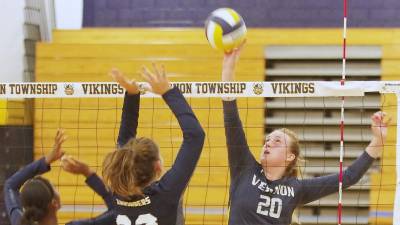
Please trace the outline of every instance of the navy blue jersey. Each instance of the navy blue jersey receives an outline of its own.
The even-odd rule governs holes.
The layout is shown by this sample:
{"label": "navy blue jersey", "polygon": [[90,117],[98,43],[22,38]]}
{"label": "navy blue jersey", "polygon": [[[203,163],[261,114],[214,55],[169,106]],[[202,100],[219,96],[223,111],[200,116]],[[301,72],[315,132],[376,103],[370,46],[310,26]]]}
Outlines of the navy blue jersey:
{"label": "navy blue jersey", "polygon": [[[50,166],[46,162],[44,157],[40,159],[29,164],[6,180],[4,187],[4,197],[6,209],[8,215],[10,219],[11,225],[16,225],[20,224],[20,221],[23,214],[23,210],[21,205],[20,196],[19,190],[24,183],[28,180],[36,176],[44,173],[50,171]],[[104,199],[105,203],[108,207],[112,207],[112,200],[111,196],[107,191],[102,181],[96,174],[92,174],[91,176],[86,179],[86,183],[98,194]],[[104,220],[104,215],[102,215],[97,218],[93,219],[89,219],[78,221],[73,221],[68,224],[82,225],[97,224],[98,219]],[[105,224],[110,221],[109,219],[105,220]]]}
{"label": "navy blue jersey", "polygon": [[[224,119],[225,130],[228,150],[228,159],[229,163],[231,180],[230,193],[230,210],[229,225],[246,225],[275,224],[286,225],[291,223],[292,213],[297,206],[308,203],[338,191],[339,175],[335,174],[316,178],[300,180],[294,177],[285,177],[278,180],[270,181],[265,176],[262,167],[256,160],[250,151],[239,116],[236,101],[223,101]],[[346,188],[358,182],[375,160],[365,152],[344,171],[343,178],[343,188]]]}
{"label": "navy blue jersey", "polygon": [[[177,218],[177,212],[180,198],[190,179],[202,151],[205,135],[201,126],[195,115],[183,96],[177,88],[173,88],[167,92],[162,96],[176,117],[183,133],[183,141],[172,168],[165,173],[159,181],[155,182],[143,189],[143,196],[133,196],[128,200],[115,195],[114,202],[117,215],[117,224],[126,225],[134,224],[145,225],[157,224],[160,225],[171,225],[176,224]],[[121,120],[121,127],[123,123],[129,131],[137,127],[137,118],[128,118],[122,115],[122,118],[131,121],[126,123]],[[121,146],[136,134],[136,130],[127,135],[119,133],[118,144]],[[125,107],[124,112],[132,111]]]}

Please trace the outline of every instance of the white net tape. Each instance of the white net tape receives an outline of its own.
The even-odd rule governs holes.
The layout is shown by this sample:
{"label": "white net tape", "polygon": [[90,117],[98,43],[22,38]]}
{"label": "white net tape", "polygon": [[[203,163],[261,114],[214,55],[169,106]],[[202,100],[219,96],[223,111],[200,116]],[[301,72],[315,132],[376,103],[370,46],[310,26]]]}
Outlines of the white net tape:
{"label": "white net tape", "polygon": [[[400,93],[400,81],[349,81],[342,87],[339,81],[292,81],[290,82],[175,82],[171,84],[177,86],[186,97],[270,97],[313,97],[336,96],[363,96],[367,92],[394,93]],[[0,83],[0,98],[92,98],[123,97],[124,89],[116,83],[110,82],[99,82],[53,83],[48,82],[44,83]],[[156,96],[149,92],[141,97],[154,97]],[[139,83],[142,85],[147,85],[147,83]]]}

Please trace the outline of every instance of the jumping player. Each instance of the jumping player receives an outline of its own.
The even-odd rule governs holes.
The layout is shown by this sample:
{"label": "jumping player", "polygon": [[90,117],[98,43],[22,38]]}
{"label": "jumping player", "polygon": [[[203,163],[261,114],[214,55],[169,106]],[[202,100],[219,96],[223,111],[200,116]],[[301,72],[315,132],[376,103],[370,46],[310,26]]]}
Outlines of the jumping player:
{"label": "jumping player", "polygon": [[[151,90],[146,86],[139,86],[134,80],[130,80],[125,76],[117,69],[111,69],[110,75],[114,81],[120,84],[126,91],[124,98],[123,108],[122,110],[121,121],[117,143],[117,147],[120,148],[124,146],[130,139],[136,138],[137,132],[139,114],[140,98],[140,94]],[[181,198],[178,206],[177,213],[177,220],[176,225],[184,225],[183,207],[183,203]]]}
{"label": "jumping player", "polygon": [[[284,128],[275,130],[266,137],[265,143],[261,149],[259,163],[251,154],[240,119],[235,99],[223,99],[223,105],[224,121],[231,180],[230,189],[230,210],[229,225],[246,225],[275,224],[286,225],[291,223],[292,213],[297,206],[311,202],[338,191],[339,181],[339,173],[310,179],[298,179],[296,167],[300,152],[298,136],[291,130]],[[387,127],[390,119],[386,119],[386,113],[378,112],[371,116],[372,140],[365,150],[343,173],[343,188],[347,188],[358,182],[372,164],[374,160],[380,156],[387,136]],[[222,81],[227,82],[234,81],[234,71],[242,46],[230,53],[226,53],[223,62]]]}
{"label": "jumping player", "polygon": [[[125,135],[120,133],[118,141],[121,148],[108,154],[103,162],[103,175],[105,183],[113,193],[117,216],[117,224],[121,225],[136,224],[147,224],[170,225],[176,223],[179,200],[191,177],[201,153],[205,136],[202,128],[189,105],[177,88],[171,88],[163,67],[159,69],[154,65],[154,73],[150,72],[147,68],[143,68],[142,75],[150,85],[153,92],[162,96],[176,117],[183,132],[183,143],[171,169],[161,176],[162,164],[158,146],[153,140],[144,137],[134,138],[136,134],[137,121],[125,118],[123,112],[121,126],[128,126],[123,129],[132,133]],[[134,115],[133,111],[125,108],[126,115]],[[125,104],[124,105],[139,107],[139,104]],[[128,97],[123,101],[129,101]],[[130,85],[128,81],[125,85]]]}

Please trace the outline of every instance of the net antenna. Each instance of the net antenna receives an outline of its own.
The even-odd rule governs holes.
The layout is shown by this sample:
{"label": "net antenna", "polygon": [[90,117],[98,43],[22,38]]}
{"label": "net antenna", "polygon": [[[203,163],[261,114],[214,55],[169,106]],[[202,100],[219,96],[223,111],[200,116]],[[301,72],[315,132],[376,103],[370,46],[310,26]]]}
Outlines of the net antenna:
{"label": "net antenna", "polygon": [[[342,225],[342,197],[343,191],[342,187],[343,183],[343,168],[344,146],[344,106],[345,98],[346,97],[342,96],[341,106],[340,127],[340,151],[339,174],[339,186],[338,213],[338,225]],[[341,85],[343,86],[345,85],[346,75],[346,45],[347,23],[347,0],[343,0],[343,41],[342,64],[342,74]]]}
{"label": "net antenna", "polygon": [[[345,98],[346,97],[342,96],[341,108],[340,131],[340,146],[339,179],[339,188],[338,211],[338,225],[342,225],[342,195],[343,191],[342,187],[343,181],[343,168],[344,146],[344,106]],[[396,151],[396,189],[394,202],[393,215],[393,225],[400,225],[400,123],[397,121],[397,128]],[[348,7],[347,0],[343,0],[343,33],[342,56],[342,74],[341,85],[344,86],[346,79],[346,53],[347,19]],[[396,93],[397,101],[397,115],[400,115],[400,91],[398,85],[397,88],[389,88],[392,93]]]}

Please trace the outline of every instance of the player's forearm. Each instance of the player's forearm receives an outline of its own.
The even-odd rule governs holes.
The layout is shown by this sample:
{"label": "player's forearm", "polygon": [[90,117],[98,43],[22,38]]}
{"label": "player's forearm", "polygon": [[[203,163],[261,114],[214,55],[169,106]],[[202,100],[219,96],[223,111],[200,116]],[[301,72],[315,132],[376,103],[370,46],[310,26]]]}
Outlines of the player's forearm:
{"label": "player's forearm", "polygon": [[204,135],[204,131],[194,113],[189,105],[183,96],[177,88],[174,88],[163,94],[163,98],[177,119],[183,133],[184,139],[189,138],[195,138],[197,137],[202,138]]}
{"label": "player's forearm", "polygon": [[243,127],[240,119],[239,114],[236,103],[236,101],[223,101],[224,121],[225,133],[228,152],[228,160],[232,179],[237,176],[244,168],[250,165],[254,162],[254,158],[251,153],[248,145]]}
{"label": "player's forearm", "polygon": [[235,80],[235,72],[236,64],[238,57],[237,53],[231,53],[229,54],[224,56],[223,62],[222,65],[222,77],[221,77],[223,82],[230,82]]}
{"label": "player's forearm", "polygon": [[376,159],[380,157],[381,156],[384,144],[384,140],[382,138],[374,136],[371,141],[369,145],[367,146],[366,151],[372,158]]}
{"label": "player's forearm", "polygon": [[39,175],[46,172],[50,170],[50,165],[46,163],[46,162],[45,158],[42,158],[29,164],[17,172],[9,178],[7,179],[6,183],[12,188],[16,190],[18,190],[25,182],[27,180],[34,177],[34,176]]}
{"label": "player's forearm", "polygon": [[117,142],[119,147],[121,147],[127,143],[130,139],[135,137],[137,132],[138,121],[139,113],[140,98],[140,94],[130,95],[126,93],[124,99],[123,109],[122,110],[121,121],[118,138]]}
{"label": "player's forearm", "polygon": [[108,208],[109,209],[113,208],[112,202],[112,198],[111,194],[107,189],[102,179],[95,173],[94,173],[87,177],[86,181],[85,181],[87,185],[99,195],[103,198],[104,201]]}
{"label": "player's forearm", "polygon": [[232,127],[239,128],[240,125],[241,127],[241,123],[238,110],[237,107],[237,103],[234,99],[233,101],[223,101],[223,109],[224,121],[225,127],[227,126]]}
{"label": "player's forearm", "polygon": [[239,145],[247,146],[247,142],[245,136],[242,124],[240,119],[236,101],[223,101],[224,122],[225,132],[227,140],[227,144],[231,144],[236,146]]}
{"label": "player's forearm", "polygon": [[[313,201],[338,191],[339,178],[339,174],[334,174],[330,175],[308,179],[301,180],[302,186],[302,190],[303,196],[301,200],[301,204],[306,204]],[[343,188],[347,188],[357,183],[371,166],[374,160],[368,153],[364,152],[343,172]]]}
{"label": "player's forearm", "polygon": [[374,158],[367,152],[365,152],[359,157],[345,170],[343,180],[343,184],[344,188],[346,188],[358,182],[371,166],[374,160]]}
{"label": "player's forearm", "polygon": [[220,79],[224,82],[231,82],[235,80],[235,67],[228,67],[223,65],[224,68],[223,69],[221,78],[223,79]]}
{"label": "player's forearm", "polygon": [[183,134],[183,142],[173,165],[171,169],[161,178],[160,182],[168,189],[174,190],[180,195],[186,186],[193,172],[201,153],[205,138],[205,134],[203,129],[189,105],[176,87],[166,92],[163,96],[162,96],[177,119]]}

